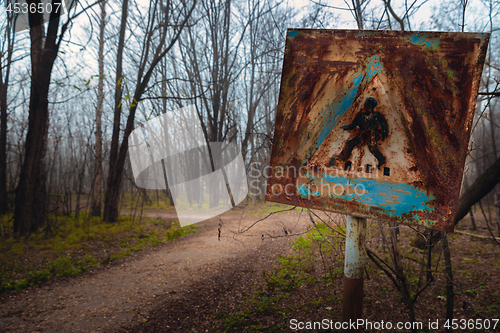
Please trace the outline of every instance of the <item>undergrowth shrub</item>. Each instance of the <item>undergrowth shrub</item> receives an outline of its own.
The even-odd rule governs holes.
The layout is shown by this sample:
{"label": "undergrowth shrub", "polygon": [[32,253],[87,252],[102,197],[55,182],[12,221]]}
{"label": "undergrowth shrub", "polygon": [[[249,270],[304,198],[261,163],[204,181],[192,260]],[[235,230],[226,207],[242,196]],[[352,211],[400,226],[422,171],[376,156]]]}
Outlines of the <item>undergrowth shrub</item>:
{"label": "undergrowth shrub", "polygon": [[[333,228],[325,224],[317,223],[303,236],[299,236],[292,244],[292,253],[278,257],[276,268],[270,272],[263,271],[263,288],[257,291],[245,302],[241,311],[231,314],[221,312],[214,314],[215,318],[219,319],[224,332],[242,331],[249,328],[253,331],[278,332],[284,330],[284,325],[281,323],[270,325],[263,323],[260,318],[268,316],[278,316],[284,319],[288,318],[291,312],[296,309],[290,307],[287,301],[293,291],[306,284],[320,283],[330,285],[334,279],[342,277],[343,273],[343,258],[335,247],[341,242],[335,241],[335,236],[344,234],[346,228],[338,226]],[[311,305],[316,306],[322,305],[326,302],[334,302],[329,296],[326,300],[319,300],[311,301]]]}

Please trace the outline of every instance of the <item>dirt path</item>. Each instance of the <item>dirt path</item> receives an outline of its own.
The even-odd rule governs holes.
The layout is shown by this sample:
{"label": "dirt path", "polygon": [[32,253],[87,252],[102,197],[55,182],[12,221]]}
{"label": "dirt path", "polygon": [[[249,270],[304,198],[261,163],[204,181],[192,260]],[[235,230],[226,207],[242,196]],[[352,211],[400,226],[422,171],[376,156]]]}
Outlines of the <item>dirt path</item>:
{"label": "dirt path", "polygon": [[[146,250],[107,266],[96,269],[78,278],[49,282],[37,288],[31,288],[23,291],[4,294],[0,301],[0,332],[108,332],[121,327],[132,327],[140,323],[147,323],[153,311],[158,311],[157,305],[166,298],[178,299],[189,298],[193,287],[220,278],[221,271],[229,275],[235,266],[244,267],[246,258],[251,258],[251,267],[260,269],[261,263],[269,263],[269,259],[287,251],[287,237],[261,241],[262,235],[285,235],[285,228],[287,233],[295,233],[304,230],[309,221],[305,213],[292,212],[273,215],[264,221],[259,223],[245,234],[235,238],[231,232],[246,225],[250,225],[263,216],[237,214],[231,212],[223,215],[221,219],[215,218],[199,224],[200,228],[197,232],[183,237],[176,242],[171,242],[159,248]],[[171,218],[170,214],[151,212],[150,216],[159,216],[163,218]],[[221,237],[218,241],[218,228],[222,220]],[[256,273],[249,268],[249,274]]]}

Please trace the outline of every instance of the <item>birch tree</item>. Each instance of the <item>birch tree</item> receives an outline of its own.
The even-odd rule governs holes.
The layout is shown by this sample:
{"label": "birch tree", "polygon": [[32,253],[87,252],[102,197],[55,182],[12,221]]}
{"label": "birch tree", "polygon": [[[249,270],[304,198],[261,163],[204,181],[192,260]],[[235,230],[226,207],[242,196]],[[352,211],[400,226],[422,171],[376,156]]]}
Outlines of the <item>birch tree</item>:
{"label": "birch tree", "polygon": [[101,127],[102,119],[103,104],[104,96],[104,40],[106,13],[106,1],[102,0],[100,3],[101,12],[100,23],[98,62],[99,71],[96,114],[95,146],[95,164],[94,179],[92,189],[92,198],[91,215],[94,216],[101,217],[101,193],[102,171],[102,125]]}

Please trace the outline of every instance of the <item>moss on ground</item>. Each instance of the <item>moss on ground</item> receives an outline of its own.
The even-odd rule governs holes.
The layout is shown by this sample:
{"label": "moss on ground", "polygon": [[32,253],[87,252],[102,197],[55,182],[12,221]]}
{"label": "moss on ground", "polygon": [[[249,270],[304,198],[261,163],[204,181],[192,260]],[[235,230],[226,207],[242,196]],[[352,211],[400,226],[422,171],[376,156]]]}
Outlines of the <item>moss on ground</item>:
{"label": "moss on ground", "polygon": [[121,215],[117,223],[106,223],[85,213],[81,213],[77,218],[75,215],[63,216],[52,214],[49,218],[49,222],[44,230],[22,237],[16,237],[6,231],[12,230],[12,215],[0,216],[0,229],[2,230],[0,248],[0,292],[22,289],[56,277],[72,277],[80,275],[86,270],[104,263],[119,259],[146,248],[159,246],[195,231],[196,226],[180,227],[179,221],[169,221],[126,215]]}

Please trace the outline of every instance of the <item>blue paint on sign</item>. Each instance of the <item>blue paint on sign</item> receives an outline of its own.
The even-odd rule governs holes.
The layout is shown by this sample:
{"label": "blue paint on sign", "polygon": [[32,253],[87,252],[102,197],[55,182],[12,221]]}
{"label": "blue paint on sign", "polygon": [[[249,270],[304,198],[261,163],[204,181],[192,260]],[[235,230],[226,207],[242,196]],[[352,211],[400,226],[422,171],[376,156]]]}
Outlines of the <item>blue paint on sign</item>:
{"label": "blue paint on sign", "polygon": [[431,38],[425,34],[416,33],[412,35],[409,38],[412,43],[419,45],[424,46],[432,50],[437,50],[439,46],[439,39]]}
{"label": "blue paint on sign", "polygon": [[340,175],[321,174],[319,178],[308,173],[307,178],[315,179],[316,188],[321,190],[311,192],[309,187],[303,184],[297,187],[298,193],[303,197],[324,195],[326,190],[330,191],[329,196],[346,200],[356,200],[363,204],[373,206],[377,206],[383,209],[385,214],[395,217],[405,214],[413,214],[419,211],[431,212],[435,209],[428,204],[435,199],[434,195],[430,194],[425,190],[420,189],[411,185],[400,183],[388,183],[366,178],[351,178]]}
{"label": "blue paint on sign", "polygon": [[297,187],[297,189],[298,193],[304,198],[310,196],[310,189],[304,184],[302,184]]}
{"label": "blue paint on sign", "polygon": [[299,32],[295,30],[291,30],[293,31],[288,32],[288,37],[292,38],[296,36]]}

